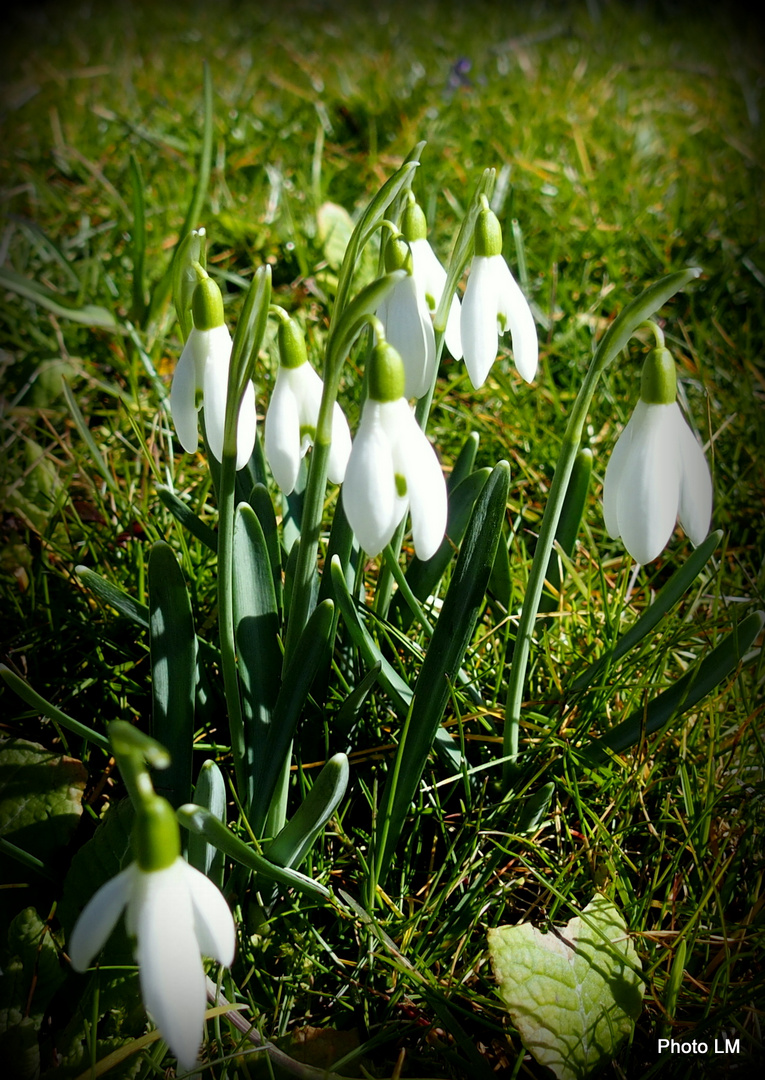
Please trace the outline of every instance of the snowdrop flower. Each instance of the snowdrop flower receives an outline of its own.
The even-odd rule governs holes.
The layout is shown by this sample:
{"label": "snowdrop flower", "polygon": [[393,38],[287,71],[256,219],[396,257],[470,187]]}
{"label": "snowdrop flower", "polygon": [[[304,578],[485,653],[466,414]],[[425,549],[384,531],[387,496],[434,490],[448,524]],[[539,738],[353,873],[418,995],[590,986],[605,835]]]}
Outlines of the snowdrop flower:
{"label": "snowdrop flower", "polygon": [[234,958],[235,930],[232,914],[222,894],[207,877],[187,864],[180,854],[179,826],[169,802],[156,795],[138,810],[132,838],[137,860],[101,887],[84,907],[73,930],[68,950],[74,970],[84,972],[100,951],[124,910],[128,932],[134,939],[142,997],[161,1034],[185,1070],[194,1068],[203,1035],[206,1004],[206,982],[201,957],[202,952],[229,967]]}
{"label": "snowdrop flower", "polygon": [[362,548],[371,556],[378,555],[389,542],[407,510],[411,511],[414,546],[418,558],[425,561],[433,556],[444,538],[447,518],[447,498],[444,477],[432,446],[418,424],[404,394],[405,377],[401,357],[385,340],[374,346],[368,369],[369,396],[364,404],[360,425],[353,444],[342,491],[343,505],[348,520]]}
{"label": "snowdrop flower", "polygon": [[499,336],[510,330],[516,369],[525,381],[531,382],[536,374],[538,362],[538,343],[536,329],[529,305],[502,256],[502,233],[498,220],[482,196],[484,204],[476,222],[474,255],[462,304],[461,331],[463,355],[473,387],[479,388],[484,382],[497,354]]}
{"label": "snowdrop flower", "polygon": [[[424,213],[411,192],[409,192],[409,201],[404,211],[402,222],[402,233],[410,248],[413,266],[413,276],[419,294],[425,301],[432,315],[437,311],[447,279],[447,273],[435,254],[427,238],[427,227]],[[450,353],[455,360],[462,359],[462,348],[460,330],[460,302],[456,293],[452,299],[445,330],[445,341]]]}
{"label": "snowdrop flower", "polygon": [[398,352],[404,364],[406,398],[419,398],[429,391],[435,379],[435,337],[427,303],[413,275],[413,258],[405,241],[399,236],[388,240],[385,251],[385,265],[388,272],[405,268],[408,274],[390,290],[378,308],[376,313],[384,328],[386,341]]}
{"label": "snowdrop flower", "polygon": [[611,456],[604,479],[603,508],[606,527],[611,538],[620,537],[632,558],[641,565],[651,562],[661,553],[669,541],[678,520],[695,547],[708,535],[712,508],[712,481],[703,451],[683,416],[676,401],[676,375],[674,362],[667,348],[657,348],[646,358],[641,381],[641,397]]}
{"label": "snowdrop flower", "polygon": [[[295,487],[302,458],[314,442],[323,390],[323,382],[307,360],[305,341],[299,327],[292,319],[283,318],[279,327],[280,364],[265,423],[265,453],[275,480],[284,494],[290,494]],[[347,421],[339,405],[335,402],[333,410],[331,443],[328,466],[328,477],[334,483],[342,483],[351,449],[351,437]]]}
{"label": "snowdrop flower", "polygon": [[[198,446],[198,411],[204,405],[205,429],[210,450],[217,461],[222,461],[228,379],[232,340],[223,318],[223,302],[218,286],[207,276],[197,284],[191,301],[194,326],[189,335],[174,373],[170,398],[171,413],[178,437],[186,452],[195,453]],[[237,447],[236,470],[243,468],[250,459],[254,446],[256,430],[256,412],[254,388],[249,380],[240,406],[237,429]]]}

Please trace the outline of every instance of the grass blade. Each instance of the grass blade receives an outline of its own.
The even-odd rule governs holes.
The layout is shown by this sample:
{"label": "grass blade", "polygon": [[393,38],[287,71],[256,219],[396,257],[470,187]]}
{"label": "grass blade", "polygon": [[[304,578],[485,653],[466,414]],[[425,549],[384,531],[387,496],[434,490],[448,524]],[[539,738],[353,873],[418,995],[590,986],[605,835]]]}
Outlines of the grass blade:
{"label": "grass blade", "polygon": [[217,533],[207,525],[173,492],[165,486],[157,485],[157,492],[160,500],[181,525],[213,553],[217,553]]}

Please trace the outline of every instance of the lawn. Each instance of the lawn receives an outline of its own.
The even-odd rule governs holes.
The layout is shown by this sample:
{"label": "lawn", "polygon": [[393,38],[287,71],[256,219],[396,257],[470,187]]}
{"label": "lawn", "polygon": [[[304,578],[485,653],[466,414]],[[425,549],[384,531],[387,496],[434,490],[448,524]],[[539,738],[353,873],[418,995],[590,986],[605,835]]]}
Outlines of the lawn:
{"label": "lawn", "polygon": [[[487,943],[496,927],[530,923],[550,946],[598,895],[612,903],[634,949],[625,963],[643,993],[603,1075],[634,1079],[740,1075],[762,1061],[764,902],[762,677],[765,280],[762,113],[765,60],[757,25],[711,5],[442,2],[361,7],[319,2],[150,4],[29,4],[6,16],[0,161],[4,216],[0,273],[2,420],[0,571],[4,682],[0,798],[0,1056],[20,1078],[151,1077],[182,1066],[145,1016],[131,944],[121,924],[87,975],[73,971],[68,951],[77,915],[100,885],[130,862],[131,784],[107,725],[122,720],[169,746],[176,771],[152,781],[175,804],[201,800],[209,777],[220,779],[225,851],[182,828],[189,855],[221,886],[238,928],[234,965],[206,970],[240,1012],[207,1019],[203,1076],[549,1077],[520,1014],[502,995]],[[374,559],[353,548],[337,485],[307,479],[308,453],[294,494],[282,497],[262,451],[264,420],[280,366],[278,323],[294,318],[317,371],[337,346],[344,306],[384,269],[377,228],[347,281],[343,253],[352,230],[385,182],[403,175],[427,218],[428,238],[446,266],[476,191],[485,189],[503,232],[502,252],[529,302],[539,338],[539,369],[531,385],[519,376],[507,334],[486,382],[474,390],[465,364],[443,351],[429,408],[417,407],[449,485],[450,517],[443,566],[430,576],[407,524]],[[655,342],[643,325],[602,373],[582,427],[581,502],[570,489],[551,563],[540,557],[582,379],[630,303],[655,282],[698,266],[651,311],[677,368],[678,398],[712,470],[716,538],[695,549],[679,527],[660,556],[640,568],[603,523],[605,467],[641,393],[640,366]],[[169,409],[170,386],[188,331],[176,317],[182,242],[196,228],[206,228],[208,276],[221,288],[228,328],[249,327],[259,436],[252,460],[236,477],[204,450],[184,454]],[[335,754],[348,755],[311,847],[292,866],[270,839],[340,771]],[[355,434],[370,390],[371,336],[367,328],[342,350],[339,400]],[[189,712],[165,678],[157,625],[164,618],[186,659]],[[523,666],[523,605],[540,568],[546,579]],[[275,313],[257,329],[257,294],[269,272]],[[257,708],[286,722],[282,738],[257,727]],[[539,1008],[538,1021],[560,1036],[561,1016]],[[596,934],[594,968],[615,956]],[[595,1058],[559,1074],[585,1080]],[[42,698],[21,700],[19,676]],[[231,618],[246,636],[226,643]]]}

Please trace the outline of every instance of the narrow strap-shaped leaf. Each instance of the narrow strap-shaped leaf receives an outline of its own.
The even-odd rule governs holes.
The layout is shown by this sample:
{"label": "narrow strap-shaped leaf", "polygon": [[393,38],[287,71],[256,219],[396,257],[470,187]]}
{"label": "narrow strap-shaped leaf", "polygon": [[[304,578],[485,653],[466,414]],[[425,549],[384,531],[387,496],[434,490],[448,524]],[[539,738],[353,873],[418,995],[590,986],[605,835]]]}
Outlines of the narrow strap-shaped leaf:
{"label": "narrow strap-shaped leaf", "polygon": [[290,820],[264,851],[265,856],[273,862],[286,867],[296,867],[301,864],[344,796],[349,778],[348,757],[343,753],[338,753],[327,761],[302,804]]}
{"label": "narrow strap-shaped leaf", "polygon": [[188,803],[178,808],[176,814],[181,825],[190,830],[198,833],[225,854],[248,869],[285,886],[313,896],[327,898],[330,894],[328,889],[324,886],[296,870],[279,866],[271,862],[237,837],[224,823],[203,807]]}
{"label": "narrow strap-shaped leaf", "polygon": [[233,545],[233,609],[239,673],[241,681],[248,783],[247,805],[251,806],[254,791],[260,784],[260,770],[273,713],[279,691],[282,658],[279,643],[279,617],[273,585],[273,573],[265,539],[258,517],[250,505],[243,503],[236,508]]}
{"label": "narrow strap-shaped leaf", "polygon": [[72,733],[97,745],[111,755],[110,745],[106,736],[92,729],[71,717],[53,705],[40,695],[23,679],[5,665],[0,663],[0,676],[10,688],[30,706],[40,714],[51,720]]}
{"label": "narrow strap-shaped leaf", "polygon": [[214,530],[200,519],[176,494],[166,487],[158,484],[157,491],[160,500],[181,525],[185,528],[211,551],[217,554],[217,535]]}
{"label": "narrow strap-shaped leaf", "polygon": [[291,743],[312,684],[321,664],[327,657],[327,648],[334,615],[334,603],[328,599],[314,609],[298,642],[293,661],[288,666],[274,707],[267,740],[263,748],[259,781],[254,793],[251,818],[254,831],[258,834],[264,822],[281,773],[284,768]]}
{"label": "narrow strap-shaped leaf", "polygon": [[[447,567],[454,557],[455,550],[461,545],[474,505],[491,472],[489,468],[482,468],[472,473],[460,482],[448,494],[448,514],[445,538],[431,559],[424,561],[414,557],[406,570],[406,581],[415,597],[421,601],[434,593]],[[392,606],[401,627],[405,630],[412,624],[412,614],[402,598],[396,595]]]}
{"label": "narrow strap-shaped leaf", "polygon": [[546,815],[555,790],[554,782],[548,782],[527,799],[523,806],[518,825],[518,832],[523,835],[535,832],[540,826]]}
{"label": "narrow strap-shaped leaf", "polygon": [[86,566],[79,565],[74,568],[77,576],[89,590],[101,600],[113,608],[132,622],[143,629],[148,630],[150,618],[149,607],[136,600],[123,590]]}
{"label": "narrow strap-shaped leaf", "polygon": [[191,766],[193,745],[197,646],[190,603],[182,572],[172,549],[161,540],[152,546],[149,560],[150,640],[152,678],[152,736],[170,751],[171,765],[157,777],[157,790],[175,806],[188,801],[191,789]]}
{"label": "narrow strap-shaped leaf", "polygon": [[[195,804],[206,809],[220,821],[225,823],[226,813],[226,793],[225,782],[221,771],[215,761],[208,759],[202,764],[194,791]],[[219,849],[208,842],[201,833],[191,832],[188,843],[188,862],[207,876],[220,888],[223,883],[224,860]]]}
{"label": "narrow strap-shaped leaf", "polygon": [[395,764],[387,780],[376,840],[379,883],[383,880],[414,798],[445,709],[451,688],[471,640],[484,599],[504,518],[509,488],[510,471],[507,462],[500,462],[493,470],[476,503],[447,594],[416,685],[409,717],[400,741]]}
{"label": "narrow strap-shaped leaf", "polygon": [[572,684],[571,690],[581,690],[592,684],[606,666],[617,662],[649,634],[680,599],[698,576],[716,549],[723,535],[721,529],[711,533],[693,552],[680,569],[676,571],[659,592],[651,604],[628,631],[620,637],[615,646],[582,672]]}
{"label": "narrow strap-shaped leaf", "polygon": [[[590,448],[583,448],[577,454],[573,466],[556,531],[556,542],[567,556],[571,557],[580,527],[586,503],[591,477],[593,456]],[[539,603],[539,612],[548,612],[555,609],[558,604],[557,594],[560,588],[564,572],[560,558],[554,550],[550,556],[546,576],[546,585]]]}
{"label": "narrow strap-shaped leaf", "polygon": [[271,498],[265,485],[257,482],[252,488],[248,500],[254,511],[260,524],[268,553],[272,573],[274,593],[277,609],[281,618],[282,604],[282,570],[281,549],[275,512]]}
{"label": "narrow strap-shaped leaf", "polygon": [[736,669],[765,624],[765,612],[758,611],[749,615],[714,648],[707,656],[669,688],[650,701],[644,710],[634,713],[600,739],[592,741],[583,751],[585,758],[595,764],[608,759],[607,749],[619,754],[637,744],[643,735],[649,736],[662,728],[674,714],[680,715],[698,703]]}
{"label": "narrow strap-shaped leaf", "polygon": [[453,466],[452,470],[447,479],[447,489],[450,493],[455,489],[473,472],[480,440],[478,432],[470,432],[463,445]]}
{"label": "narrow strap-shaped leaf", "polygon": [[349,744],[352,733],[362,714],[364,703],[374,687],[377,684],[381,665],[377,661],[366,673],[347,697],[334,719],[333,726],[333,735],[340,743],[344,740]]}
{"label": "narrow strap-shaped leaf", "polygon": [[202,144],[195,186],[180,233],[182,237],[195,227],[201,212],[207,192],[212,162],[213,142],[213,122],[214,118],[212,78],[208,62],[203,61],[203,109]]}
{"label": "narrow strap-shaped leaf", "polygon": [[348,590],[338,556],[333,556],[330,570],[336,599],[346,626],[356,647],[358,648],[364,662],[370,669],[379,665],[379,683],[391,698],[394,706],[401,715],[406,713],[412,699],[412,690],[383,655],[364,625]]}

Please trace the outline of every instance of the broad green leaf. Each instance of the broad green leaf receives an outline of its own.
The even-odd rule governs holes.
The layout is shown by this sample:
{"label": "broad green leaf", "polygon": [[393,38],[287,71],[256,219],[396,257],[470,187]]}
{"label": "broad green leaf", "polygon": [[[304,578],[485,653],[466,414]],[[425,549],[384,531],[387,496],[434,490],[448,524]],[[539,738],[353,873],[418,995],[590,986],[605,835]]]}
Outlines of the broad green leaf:
{"label": "broad green leaf", "polygon": [[[222,772],[214,760],[208,759],[202,764],[194,791],[194,803],[206,809],[222,822],[226,820],[226,787]],[[187,852],[188,862],[207,876],[221,889],[223,882],[224,859],[221,852],[215,846],[208,843],[202,835],[193,832],[189,838]]]}
{"label": "broad green leaf", "polygon": [[639,973],[641,964],[618,909],[605,897],[597,893],[580,917],[573,918],[559,931],[554,929],[544,934],[528,923],[488,930],[489,953],[502,999],[527,1049],[539,1063],[548,1067],[559,1080],[584,1080],[613,1059],[619,1044],[630,1035],[642,1008],[643,984]]}
{"label": "broad green leaf", "polygon": [[259,519],[250,504],[239,504],[235,513],[233,548],[233,600],[234,626],[242,691],[242,703],[245,726],[248,780],[250,790],[247,796],[247,805],[251,806],[253,791],[259,787],[266,742],[279,690],[282,656],[279,644],[279,622],[271,562]]}
{"label": "broad green leaf", "polygon": [[204,808],[191,804],[185,804],[176,811],[179,822],[183,827],[200,834],[231,858],[247,868],[271,880],[305,893],[324,898],[329,897],[329,890],[324,886],[296,870],[276,865],[245,843],[212,814]]}
{"label": "broad green leaf", "polygon": [[300,865],[319,836],[345,794],[349,777],[349,767],[347,755],[341,753],[335,755],[327,761],[303,802],[294,815],[264,851],[265,856],[273,862],[286,867],[296,867]]}
{"label": "broad green leaf", "polygon": [[182,571],[171,548],[161,540],[153,545],[149,556],[150,642],[152,681],[152,736],[170,752],[171,764],[159,776],[156,783],[157,791],[169,800],[174,807],[189,800],[191,788],[191,770],[194,730],[197,645],[190,602]]}
{"label": "broad green leaf", "polygon": [[505,514],[510,472],[507,462],[500,462],[493,470],[476,503],[435,630],[418,678],[408,720],[401,737],[395,763],[387,781],[377,835],[378,881],[382,883],[417,790],[428,756],[437,734],[448,698],[472,636],[484,599]]}
{"label": "broad green leaf", "polygon": [[81,761],[54,753],[35,743],[19,739],[0,740],[0,836],[44,862],[54,859],[69,842],[82,813],[82,797],[87,779],[87,772]]}

